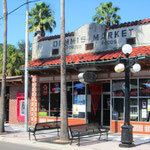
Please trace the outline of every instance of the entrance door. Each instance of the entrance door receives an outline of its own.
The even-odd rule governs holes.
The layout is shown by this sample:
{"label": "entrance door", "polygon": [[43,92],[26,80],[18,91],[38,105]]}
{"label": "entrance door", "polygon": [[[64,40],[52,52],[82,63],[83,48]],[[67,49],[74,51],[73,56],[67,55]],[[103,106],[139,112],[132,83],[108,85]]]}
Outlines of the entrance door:
{"label": "entrance door", "polygon": [[24,121],[25,109],[25,104],[24,97],[24,93],[22,92],[18,92],[17,95],[17,120],[20,121]]}
{"label": "entrance door", "polygon": [[24,121],[25,109],[25,104],[24,103],[26,102],[22,99],[18,99],[18,104],[17,117],[18,121]]}
{"label": "entrance door", "polygon": [[101,84],[90,84],[88,85],[90,93],[88,94],[87,92],[87,122],[90,123],[96,123],[101,124]]}
{"label": "entrance door", "polygon": [[103,94],[102,105],[102,125],[105,126],[110,126],[110,95],[108,94]]}

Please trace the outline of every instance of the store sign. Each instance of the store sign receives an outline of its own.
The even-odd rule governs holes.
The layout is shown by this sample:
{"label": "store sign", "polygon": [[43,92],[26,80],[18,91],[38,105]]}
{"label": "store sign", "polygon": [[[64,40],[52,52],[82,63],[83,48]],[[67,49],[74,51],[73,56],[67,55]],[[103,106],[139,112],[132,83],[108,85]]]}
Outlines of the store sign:
{"label": "store sign", "polygon": [[83,83],[91,83],[96,82],[97,75],[95,73],[91,72],[87,72],[89,71],[82,73],[81,73],[78,75],[79,81]]}
{"label": "store sign", "polygon": [[[87,38],[88,40],[90,37],[91,41],[89,42],[93,42],[97,41],[101,42],[102,45],[115,44],[117,43],[117,38],[124,38],[131,37],[133,35],[134,29],[135,28],[128,28],[130,29],[126,28],[128,29],[122,29],[114,30],[113,32],[113,30],[106,33],[105,31],[100,31],[103,33],[97,34],[93,34],[91,37],[83,35],[71,37],[67,37],[65,40],[66,49],[79,49],[83,46],[81,45],[87,43]],[[58,40],[54,40],[52,44],[53,48],[61,47],[60,46],[60,39],[56,39]],[[98,31],[96,32],[101,32],[99,31]]]}
{"label": "store sign", "polygon": [[[121,44],[120,47],[122,44],[123,43],[118,43],[119,41],[117,40],[123,39],[123,40],[127,38],[133,37],[136,32],[136,27],[118,28],[114,30],[110,30],[106,31],[106,27],[103,25],[101,25],[93,23],[85,26],[83,26],[76,30],[72,36],[66,36],[65,41],[65,47],[68,51],[72,52],[72,50],[76,50],[85,49],[85,44],[90,43],[94,43],[94,49],[102,49],[108,46],[110,47],[113,46],[113,47],[118,45],[116,44]],[[51,45],[53,49],[58,48],[60,48],[60,38],[55,38],[57,39],[53,39]]]}

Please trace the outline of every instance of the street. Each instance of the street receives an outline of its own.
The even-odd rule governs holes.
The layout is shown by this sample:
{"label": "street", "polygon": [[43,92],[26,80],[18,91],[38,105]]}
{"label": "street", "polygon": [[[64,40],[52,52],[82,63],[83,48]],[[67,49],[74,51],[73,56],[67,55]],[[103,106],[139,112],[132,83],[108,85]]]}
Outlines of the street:
{"label": "street", "polygon": [[[18,144],[14,144],[5,142],[0,142],[0,149],[3,150],[46,150],[46,148],[39,148],[31,146],[27,146]],[[47,148],[50,150],[53,150],[49,148]]]}

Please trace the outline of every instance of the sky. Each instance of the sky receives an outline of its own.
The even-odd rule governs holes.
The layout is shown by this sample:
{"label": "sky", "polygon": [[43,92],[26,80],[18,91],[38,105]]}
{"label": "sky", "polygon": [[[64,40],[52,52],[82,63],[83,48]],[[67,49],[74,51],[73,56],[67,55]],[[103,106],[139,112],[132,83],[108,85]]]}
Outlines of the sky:
{"label": "sky", "polygon": [[[95,8],[101,5],[99,3],[112,2],[114,7],[119,7],[120,9],[117,13],[121,18],[120,23],[128,22],[150,18],[150,0],[65,0],[65,31],[66,33],[71,32],[73,32],[82,26],[89,23],[93,22],[92,18],[96,12],[95,13]],[[9,15],[8,16],[8,34],[7,43],[10,44],[15,45],[17,48],[17,43],[23,40],[25,40],[25,31],[26,9],[26,4],[19,9],[13,13]],[[49,33],[45,35],[48,36],[56,35],[60,34],[60,1],[62,0],[42,0],[40,1],[34,2],[29,4],[29,12],[35,5],[35,3],[45,2],[46,4],[50,5],[50,7],[55,13],[54,12],[54,17],[56,22],[56,26],[52,33]],[[7,7],[8,13],[12,11],[21,5],[27,2],[25,1],[27,0],[7,0]],[[3,19],[0,19],[0,43],[3,43],[4,28],[3,27]],[[0,18],[3,17],[3,5],[2,0],[1,0],[0,5]],[[29,41],[32,43],[34,33],[29,33]],[[28,1],[32,1],[34,0],[30,0]]]}

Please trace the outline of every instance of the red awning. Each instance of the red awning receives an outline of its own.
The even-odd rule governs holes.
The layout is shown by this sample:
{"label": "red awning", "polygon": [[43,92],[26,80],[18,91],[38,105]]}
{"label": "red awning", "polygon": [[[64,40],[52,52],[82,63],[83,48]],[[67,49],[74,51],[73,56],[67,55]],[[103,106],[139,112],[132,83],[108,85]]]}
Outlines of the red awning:
{"label": "red awning", "polygon": [[[125,57],[121,50],[122,49],[117,49],[119,50],[110,50],[98,52],[94,52],[81,54],[70,55],[66,56],[66,64],[79,64],[83,63],[103,61],[104,62],[110,60],[116,59],[120,56]],[[52,66],[59,65],[61,64],[61,60],[60,57],[48,57],[50,58],[36,59],[34,60],[29,62],[29,68],[36,67]],[[150,56],[150,46],[143,46],[141,47],[134,47],[132,52],[130,56],[130,57],[134,57],[139,56],[137,57],[144,56]]]}

